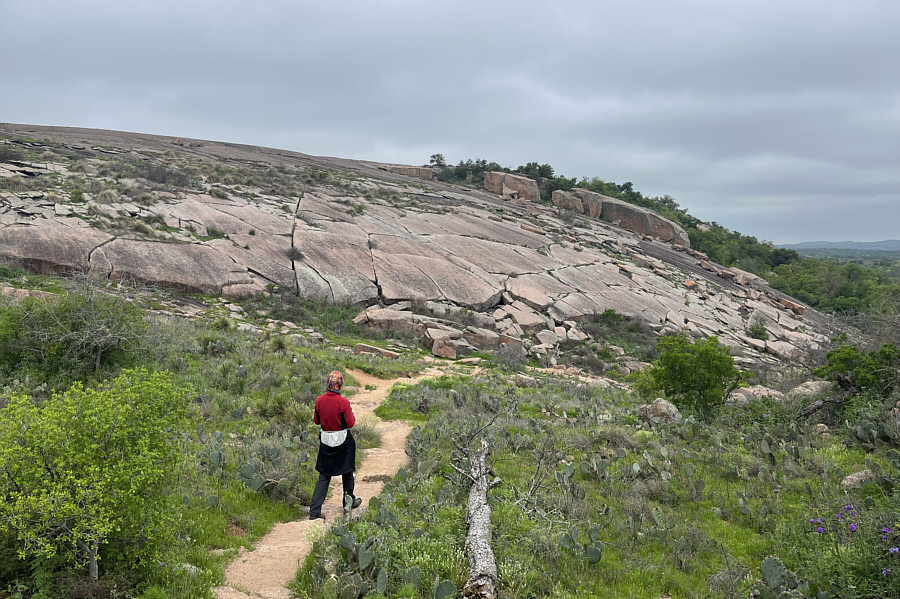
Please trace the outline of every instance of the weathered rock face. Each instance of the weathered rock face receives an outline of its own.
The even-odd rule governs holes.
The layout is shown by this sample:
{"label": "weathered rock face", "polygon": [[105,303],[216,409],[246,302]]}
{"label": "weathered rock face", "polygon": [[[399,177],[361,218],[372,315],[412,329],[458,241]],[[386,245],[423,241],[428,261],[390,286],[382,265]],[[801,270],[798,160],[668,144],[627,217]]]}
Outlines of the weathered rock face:
{"label": "weathered rock face", "polygon": [[730,396],[731,401],[738,404],[745,404],[751,401],[759,400],[768,397],[779,402],[784,402],[786,398],[784,394],[779,391],[765,387],[761,385],[754,385],[754,386],[738,388],[733,391]]}
{"label": "weathered rock face", "polygon": [[427,167],[406,165],[389,165],[386,169],[390,172],[403,175],[421,178],[429,180],[433,178],[433,171],[431,167]]}
{"label": "weathered rock face", "polygon": [[553,191],[552,200],[554,205],[615,224],[627,230],[641,235],[645,235],[686,247],[690,247],[690,240],[684,229],[677,224],[645,208],[583,189],[577,189],[570,192],[559,190]]}
{"label": "weathered rock face", "polygon": [[527,177],[496,171],[492,171],[484,174],[484,186],[487,191],[509,198],[519,199],[525,202],[538,202],[540,199],[540,193],[536,181]]}
{"label": "weathered rock face", "polygon": [[[426,338],[434,353],[463,355],[474,347],[522,356],[527,352],[552,354],[561,342],[589,341],[583,322],[608,310],[640,318],[660,332],[685,331],[696,337],[716,336],[733,350],[739,363],[789,360],[825,342],[833,332],[819,314],[771,290],[761,278],[710,263],[704,254],[687,249],[682,230],[648,211],[581,189],[553,194],[555,204],[596,219],[610,219],[629,228],[615,228],[586,218],[569,225],[539,203],[536,182],[507,172],[486,174],[487,189],[534,203],[520,203],[434,181],[411,183],[385,166],[208,142],[195,146],[169,138],[80,130],[0,125],[0,133],[13,137],[54,139],[72,152],[103,145],[103,158],[84,158],[77,177],[64,157],[59,162],[26,167],[0,164],[0,169],[17,176],[48,177],[44,191],[0,192],[0,256],[45,274],[89,270],[113,280],[128,280],[238,298],[260,293],[272,285],[312,300],[360,305],[357,323]],[[118,180],[119,196],[100,204],[87,192],[83,201],[68,198],[69,189],[84,177],[108,185],[98,172],[110,160],[150,161],[164,168],[194,168],[190,182],[161,191],[150,180]],[[755,318],[764,324],[769,340],[750,338],[750,324]],[[211,160],[221,176],[214,185],[207,180]],[[669,242],[647,241],[647,235]]]}
{"label": "weathered rock face", "polygon": [[682,415],[675,405],[662,398],[657,398],[650,404],[640,406],[639,413],[646,419],[654,418],[664,422],[678,422],[682,419]]}

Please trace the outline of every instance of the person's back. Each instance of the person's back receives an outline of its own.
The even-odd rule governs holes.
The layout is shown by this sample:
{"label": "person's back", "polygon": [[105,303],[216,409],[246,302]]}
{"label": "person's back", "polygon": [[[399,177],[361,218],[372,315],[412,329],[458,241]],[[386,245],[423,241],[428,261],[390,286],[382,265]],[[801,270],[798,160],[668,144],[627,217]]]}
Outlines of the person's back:
{"label": "person's back", "polygon": [[329,375],[326,393],[316,399],[314,410],[314,423],[321,426],[320,443],[316,466],[316,470],[320,473],[311,499],[309,519],[324,518],[321,511],[332,476],[342,475],[342,479],[344,495],[351,497],[351,505],[354,509],[362,504],[361,500],[353,495],[355,484],[354,477],[356,448],[354,439],[350,430],[355,425],[355,417],[348,399],[340,395],[340,390],[343,384],[343,377],[340,372],[335,371]]}
{"label": "person's back", "polygon": [[351,428],[355,425],[355,418],[349,400],[341,395],[336,391],[327,391],[316,399],[314,413],[314,423],[319,424],[324,431],[339,431]]}

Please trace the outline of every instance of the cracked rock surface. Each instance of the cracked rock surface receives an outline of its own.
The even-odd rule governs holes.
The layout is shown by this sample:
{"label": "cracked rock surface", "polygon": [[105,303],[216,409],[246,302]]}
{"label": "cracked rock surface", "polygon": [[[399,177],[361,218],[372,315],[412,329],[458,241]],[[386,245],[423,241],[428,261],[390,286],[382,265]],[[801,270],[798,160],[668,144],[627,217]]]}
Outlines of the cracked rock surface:
{"label": "cracked rock surface", "polygon": [[[827,318],[773,290],[759,277],[709,263],[705,256],[686,247],[686,237],[642,209],[632,215],[617,201],[580,194],[559,195],[556,208],[513,196],[463,188],[405,174],[420,172],[376,163],[319,157],[258,147],[108,131],[0,124],[0,143],[26,156],[0,165],[0,256],[47,275],[86,270],[110,279],[174,287],[186,291],[240,298],[259,294],[272,284],[313,300],[354,304],[367,309],[360,322],[425,333],[443,355],[464,353],[473,347],[491,348],[526,337],[547,352],[564,339],[586,340],[578,322],[609,309],[644,320],[659,331],[685,330],[696,336],[715,335],[750,361],[787,360],[826,341],[832,330]],[[770,339],[753,339],[749,334],[751,322],[763,322]],[[637,233],[601,220],[607,210]],[[412,305],[429,305],[431,319],[413,313]],[[461,325],[460,309],[474,315]]]}

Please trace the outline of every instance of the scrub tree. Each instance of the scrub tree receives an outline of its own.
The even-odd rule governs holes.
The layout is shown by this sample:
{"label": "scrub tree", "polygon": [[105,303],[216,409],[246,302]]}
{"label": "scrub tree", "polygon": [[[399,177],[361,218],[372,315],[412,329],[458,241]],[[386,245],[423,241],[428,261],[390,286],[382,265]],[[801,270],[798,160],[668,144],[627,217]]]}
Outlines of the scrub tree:
{"label": "scrub tree", "polygon": [[86,565],[90,577],[97,579],[103,550],[114,540],[133,565],[152,557],[172,529],[167,502],[173,474],[179,463],[179,432],[183,429],[190,391],[176,387],[167,373],[151,373],[144,369],[124,371],[118,378],[98,388],[85,388],[80,382],[37,405],[22,394],[8,397],[0,412],[0,536],[15,539],[20,559],[62,558],[77,568]]}

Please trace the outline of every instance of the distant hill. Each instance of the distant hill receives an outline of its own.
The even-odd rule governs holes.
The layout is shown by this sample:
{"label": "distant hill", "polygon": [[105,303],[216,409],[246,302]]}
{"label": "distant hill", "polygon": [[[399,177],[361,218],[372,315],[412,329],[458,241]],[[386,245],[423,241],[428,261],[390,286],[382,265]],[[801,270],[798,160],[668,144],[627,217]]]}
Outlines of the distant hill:
{"label": "distant hill", "polygon": [[883,251],[900,251],[900,240],[883,240],[885,241],[869,242],[843,241],[838,242],[828,241],[821,241],[807,242],[792,244],[781,244],[779,247],[798,251],[812,249],[831,249],[854,250]]}

